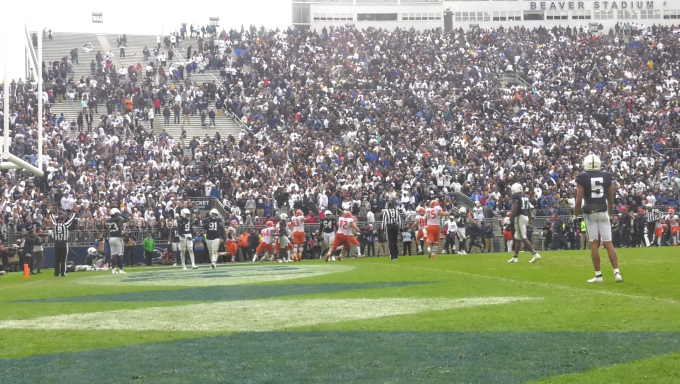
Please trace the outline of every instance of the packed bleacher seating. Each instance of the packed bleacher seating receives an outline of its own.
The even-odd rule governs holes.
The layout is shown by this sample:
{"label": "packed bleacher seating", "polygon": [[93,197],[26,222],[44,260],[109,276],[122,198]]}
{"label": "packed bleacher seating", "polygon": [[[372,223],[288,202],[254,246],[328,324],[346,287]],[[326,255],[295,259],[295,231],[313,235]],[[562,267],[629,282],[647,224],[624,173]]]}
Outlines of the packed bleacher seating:
{"label": "packed bleacher seating", "polygon": [[[205,31],[199,39],[184,27],[167,40],[166,48],[183,41],[199,48],[186,54],[186,71],[220,70],[221,85],[198,87],[186,82],[180,69],[164,70],[155,46],[147,62],[118,76],[120,70],[106,54],[97,57],[91,76],[79,81],[68,76],[74,65],[65,51],[63,61],[44,64],[45,139],[43,155],[44,177],[38,179],[25,171],[3,170],[2,233],[19,232],[35,226],[49,227],[48,208],[78,212],[78,228],[90,231],[104,230],[103,215],[114,206],[133,219],[130,226],[159,234],[189,197],[214,196],[241,222],[261,222],[281,208],[300,209],[313,216],[322,211],[350,210],[363,221],[370,210],[376,216],[391,199],[406,211],[437,197],[449,208],[466,197],[484,206],[486,217],[509,210],[509,186],[519,179],[530,193],[538,216],[570,213],[574,205],[576,175],[581,159],[591,151],[599,155],[618,182],[617,207],[628,206],[633,211],[647,203],[675,207],[680,179],[677,150],[680,141],[678,87],[680,45],[673,27],[639,25],[593,34],[576,28],[511,28],[442,31],[325,29],[317,32],[290,30]],[[163,131],[148,129],[149,109],[161,115],[166,108],[175,113],[208,113],[213,107],[231,112],[247,126],[238,137],[213,134],[191,140],[175,139]],[[11,82],[11,152],[37,163],[36,90],[34,82]],[[51,106],[70,97],[82,103],[85,116],[94,108],[93,130],[88,129],[87,119],[70,122],[51,112]]]}

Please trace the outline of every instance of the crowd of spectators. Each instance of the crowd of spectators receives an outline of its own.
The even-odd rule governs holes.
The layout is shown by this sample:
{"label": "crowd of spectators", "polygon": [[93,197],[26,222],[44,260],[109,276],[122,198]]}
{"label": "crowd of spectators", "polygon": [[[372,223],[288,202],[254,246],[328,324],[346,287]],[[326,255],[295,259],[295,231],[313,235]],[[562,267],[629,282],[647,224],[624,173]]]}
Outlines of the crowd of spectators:
{"label": "crowd of spectators", "polygon": [[[26,171],[2,171],[1,233],[51,227],[47,213],[53,210],[78,211],[78,229],[95,232],[105,229],[103,218],[109,208],[118,207],[131,218],[130,228],[161,233],[182,206],[188,205],[200,221],[200,210],[186,201],[190,197],[215,196],[239,222],[256,225],[274,216],[279,209],[301,209],[312,217],[325,210],[350,210],[362,220],[374,220],[388,201],[395,201],[404,212],[436,197],[449,209],[464,195],[479,203],[486,217],[510,209],[508,186],[517,180],[525,185],[540,216],[568,212],[574,205],[576,175],[582,158],[591,151],[599,155],[618,183],[616,205],[635,208],[653,200],[656,205],[677,205],[679,124],[678,85],[680,46],[674,27],[638,25],[595,33],[574,27],[431,30],[427,31],[333,28],[316,31],[254,29],[192,33],[185,25],[142,56],[147,60],[126,68],[116,68],[112,53],[93,52],[92,75],[78,80],[72,77],[74,62],[68,58],[44,64],[44,177],[34,177]],[[35,83],[20,81],[11,83],[11,151],[37,164],[37,97]],[[179,123],[179,114],[203,114],[213,109],[231,111],[246,126],[238,137],[222,137],[219,132],[191,139],[170,137],[161,127]],[[83,106],[82,116],[70,122],[50,110],[69,95]],[[187,46],[186,64],[165,66],[161,44],[171,51]],[[188,73],[207,69],[219,70],[219,81],[196,87]],[[505,85],[496,79],[500,73],[518,78],[519,85]],[[148,125],[154,113],[166,116],[164,124]]]}

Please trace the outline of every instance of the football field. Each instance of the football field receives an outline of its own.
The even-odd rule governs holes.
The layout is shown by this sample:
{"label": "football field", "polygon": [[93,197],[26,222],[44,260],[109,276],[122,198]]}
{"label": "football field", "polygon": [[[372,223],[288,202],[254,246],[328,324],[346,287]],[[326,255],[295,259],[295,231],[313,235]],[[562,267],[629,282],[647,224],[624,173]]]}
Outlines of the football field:
{"label": "football field", "polygon": [[530,253],[520,253],[520,263],[508,265],[509,253],[438,256],[433,260],[424,256],[402,257],[395,263],[384,257],[339,262],[305,261],[298,263],[220,264],[215,271],[207,267],[186,271],[169,267],[136,267],[126,269],[128,275],[113,275],[108,272],[79,272],[57,279],[50,272],[25,280],[21,274],[0,277],[0,383],[338,383],[680,383],[680,252],[678,247],[618,250],[624,283],[615,283],[610,265],[603,252],[603,284],[586,283],[594,275],[588,251],[543,252],[540,262],[529,264]]}

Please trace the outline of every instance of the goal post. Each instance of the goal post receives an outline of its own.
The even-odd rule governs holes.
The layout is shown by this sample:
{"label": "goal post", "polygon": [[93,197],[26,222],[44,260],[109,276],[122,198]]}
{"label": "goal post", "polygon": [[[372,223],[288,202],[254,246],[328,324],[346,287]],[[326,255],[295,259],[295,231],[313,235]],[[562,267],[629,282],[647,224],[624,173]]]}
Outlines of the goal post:
{"label": "goal post", "polygon": [[[24,25],[25,29],[26,44],[36,72],[36,78],[38,89],[37,100],[38,104],[37,119],[38,146],[37,167],[11,153],[10,152],[11,140],[9,129],[9,83],[7,73],[7,57],[12,55],[5,55],[4,62],[4,82],[3,86],[4,98],[4,122],[2,142],[2,149],[0,169],[25,169],[39,177],[44,175],[42,168],[43,127],[42,74],[42,32],[38,33],[38,52],[36,56],[28,29]],[[5,39],[10,39],[9,34],[5,33]]]}

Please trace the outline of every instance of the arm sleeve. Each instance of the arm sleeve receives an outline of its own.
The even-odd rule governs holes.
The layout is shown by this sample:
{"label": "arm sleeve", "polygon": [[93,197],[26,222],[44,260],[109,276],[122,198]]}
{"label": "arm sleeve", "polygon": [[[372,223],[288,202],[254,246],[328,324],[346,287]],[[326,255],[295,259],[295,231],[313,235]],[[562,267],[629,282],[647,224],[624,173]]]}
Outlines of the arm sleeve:
{"label": "arm sleeve", "polygon": [[77,213],[72,213],[71,216],[66,223],[63,224],[67,227],[67,228],[71,226],[75,218],[76,214]]}

